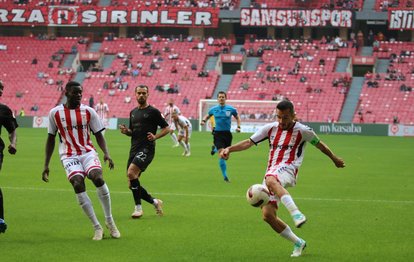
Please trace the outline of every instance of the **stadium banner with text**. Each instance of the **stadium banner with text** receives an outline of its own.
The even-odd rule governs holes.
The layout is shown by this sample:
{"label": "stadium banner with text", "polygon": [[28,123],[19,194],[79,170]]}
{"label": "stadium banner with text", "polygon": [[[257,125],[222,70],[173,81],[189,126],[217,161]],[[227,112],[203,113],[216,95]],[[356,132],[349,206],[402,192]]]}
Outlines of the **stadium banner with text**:
{"label": "stadium banner with text", "polygon": [[376,61],[376,59],[375,57],[359,56],[353,56],[352,59],[352,64],[355,65],[374,65]]}
{"label": "stadium banner with text", "polygon": [[267,27],[271,26],[278,27],[338,27],[351,28],[353,24],[353,12],[350,10],[308,9],[310,10],[300,9],[274,9],[268,8],[264,9],[246,8],[242,8],[240,15],[240,20],[241,26],[262,26]]}
{"label": "stadium banner with text", "polygon": [[186,27],[217,28],[219,23],[219,8],[185,8],[173,7],[169,8],[159,7],[144,7],[124,6],[118,7],[110,6],[106,7],[92,6],[39,6],[32,9],[12,6],[0,7],[0,26],[6,25],[17,26],[64,26],[68,27],[87,26],[135,26],[144,27],[148,26],[155,27]]}
{"label": "stadium banner with text", "polygon": [[391,30],[414,30],[414,9],[389,9],[388,12],[388,29]]}
{"label": "stadium banner with text", "polygon": [[390,126],[389,124],[388,136],[399,136],[410,137],[414,137],[414,126],[399,124],[391,124]]}
{"label": "stadium banner with text", "polygon": [[321,134],[330,134],[357,135],[380,136],[388,136],[388,124],[365,124],[343,123],[304,123],[313,129],[316,133]]}
{"label": "stadium banner with text", "polygon": [[99,52],[79,52],[79,60],[82,61],[96,61],[100,60],[103,55],[103,53]]}
{"label": "stadium banner with text", "polygon": [[224,63],[242,63],[244,58],[244,55],[240,54],[221,54],[221,61]]}

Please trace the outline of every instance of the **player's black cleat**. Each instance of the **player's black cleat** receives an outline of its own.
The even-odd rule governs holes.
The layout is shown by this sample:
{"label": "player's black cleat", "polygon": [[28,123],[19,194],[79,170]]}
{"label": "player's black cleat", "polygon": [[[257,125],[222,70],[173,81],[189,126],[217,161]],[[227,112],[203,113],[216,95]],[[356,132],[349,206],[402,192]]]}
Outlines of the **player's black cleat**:
{"label": "player's black cleat", "polygon": [[230,181],[228,177],[225,177],[224,180],[225,182],[230,183]]}
{"label": "player's black cleat", "polygon": [[213,156],[216,152],[216,150],[215,146],[212,146],[210,154]]}
{"label": "player's black cleat", "polygon": [[7,229],[7,225],[3,219],[0,219],[0,233],[5,233],[6,229]]}

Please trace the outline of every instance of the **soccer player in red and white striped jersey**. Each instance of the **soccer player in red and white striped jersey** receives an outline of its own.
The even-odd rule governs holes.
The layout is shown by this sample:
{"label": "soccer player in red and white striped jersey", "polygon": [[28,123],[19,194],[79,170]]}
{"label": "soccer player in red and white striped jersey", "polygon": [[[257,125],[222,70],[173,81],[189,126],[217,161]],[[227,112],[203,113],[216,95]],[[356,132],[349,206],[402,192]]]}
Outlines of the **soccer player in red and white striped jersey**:
{"label": "soccer player in red and white striped jersey", "polygon": [[164,117],[167,122],[169,125],[170,129],[170,133],[171,139],[172,139],[174,144],[173,147],[178,147],[179,145],[178,139],[175,133],[175,129],[174,121],[172,117],[172,116],[174,112],[180,115],[181,113],[180,109],[174,104],[174,100],[171,98],[170,98],[167,105],[164,110]]}
{"label": "soccer player in red and white striped jersey", "polygon": [[[108,121],[109,107],[107,103],[104,103],[103,99],[101,98],[99,102],[95,107],[95,111],[96,111],[99,117],[103,123],[105,127],[108,125]],[[103,130],[102,132],[103,136],[105,134],[105,130]]]}
{"label": "soccer player in red and white striped jersey", "polygon": [[296,121],[296,117],[293,104],[289,100],[284,100],[277,104],[276,111],[277,121],[264,126],[249,138],[227,148],[222,151],[221,156],[227,159],[231,152],[235,152],[245,150],[263,141],[268,141],[270,147],[267,168],[263,184],[267,186],[272,195],[268,204],[262,207],[262,213],[265,221],[278,233],[283,237],[294,243],[293,257],[300,256],[306,246],[306,242],[302,239],[296,236],[287,224],[280,219],[277,215],[278,202],[280,202],[287,208],[293,219],[296,227],[299,227],[306,222],[306,218],[299,210],[289,193],[285,188],[291,186],[295,186],[297,177],[298,170],[302,163],[304,155],[304,150],[307,142],[309,142],[330,158],[335,165],[339,168],[345,167],[344,161],[333,153],[326,144],[322,142],[312,129]]}
{"label": "soccer player in red and white striped jersey", "polygon": [[46,148],[44,170],[42,174],[43,181],[49,182],[49,163],[55,147],[55,138],[57,133],[59,133],[60,141],[59,152],[61,161],[69,181],[72,185],[79,203],[85,214],[91,221],[95,231],[93,240],[102,240],[103,236],[103,229],[96,216],[90,199],[86,191],[85,180],[86,177],[93,182],[97,190],[97,194],[103,208],[105,216],[105,221],[112,237],[119,238],[120,234],[116,226],[112,216],[110,194],[109,190],[103,178],[101,163],[96,150],[92,143],[90,135],[91,131],[95,136],[98,144],[104,154],[103,158],[105,162],[108,161],[110,169],[113,169],[114,164],[109,154],[105,139],[101,132],[105,129],[95,110],[88,106],[81,104],[83,89],[79,82],[69,81],[65,88],[65,94],[67,98],[66,104],[59,105],[50,110],[49,116],[48,137],[46,143]]}

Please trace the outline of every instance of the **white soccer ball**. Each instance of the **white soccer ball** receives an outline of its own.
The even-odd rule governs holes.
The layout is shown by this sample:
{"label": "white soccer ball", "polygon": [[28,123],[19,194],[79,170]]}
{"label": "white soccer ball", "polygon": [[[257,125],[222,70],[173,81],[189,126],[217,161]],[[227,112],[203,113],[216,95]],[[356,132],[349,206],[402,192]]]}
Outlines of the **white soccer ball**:
{"label": "white soccer ball", "polygon": [[261,184],[254,184],[247,190],[246,195],[247,202],[254,207],[261,207],[265,205],[269,202],[270,194],[267,188]]}

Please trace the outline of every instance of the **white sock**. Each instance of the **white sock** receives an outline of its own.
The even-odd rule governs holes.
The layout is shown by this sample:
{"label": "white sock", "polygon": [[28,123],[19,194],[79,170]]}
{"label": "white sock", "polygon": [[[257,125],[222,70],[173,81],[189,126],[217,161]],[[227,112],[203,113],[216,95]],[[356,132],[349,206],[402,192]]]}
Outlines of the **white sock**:
{"label": "white sock", "polygon": [[176,144],[178,143],[177,137],[175,133],[172,133],[171,136],[172,139],[175,145]]}
{"label": "white sock", "polygon": [[142,206],[143,205],[139,204],[137,205],[136,206],[137,211],[138,210],[142,210]]}
{"label": "white sock", "polygon": [[153,202],[154,200],[153,204],[155,207],[158,203],[158,200],[154,198]]}
{"label": "white sock", "polygon": [[86,192],[84,192],[76,194],[76,196],[80,205],[84,212],[90,220],[95,229],[99,229],[102,228],[96,216],[93,208],[92,203],[89,197]]}
{"label": "white sock", "polygon": [[187,150],[185,142],[182,140],[181,139],[180,144],[185,150],[187,153]]}
{"label": "white sock", "polygon": [[190,153],[190,143],[187,143],[187,152]]}
{"label": "white sock", "polygon": [[292,198],[289,194],[284,194],[280,199],[283,205],[286,207],[290,214],[292,216],[300,213],[299,209],[298,208],[294,202]]}
{"label": "white sock", "polygon": [[289,226],[285,226],[287,227],[280,233],[280,236],[294,243],[294,244],[300,241],[300,238],[294,234],[290,227]]}
{"label": "white sock", "polygon": [[110,193],[106,183],[100,187],[97,187],[97,195],[99,199],[104,212],[106,222],[113,222],[113,220],[111,210],[111,202]]}

